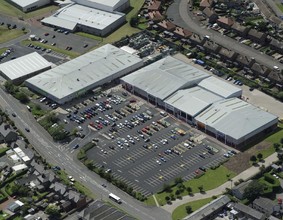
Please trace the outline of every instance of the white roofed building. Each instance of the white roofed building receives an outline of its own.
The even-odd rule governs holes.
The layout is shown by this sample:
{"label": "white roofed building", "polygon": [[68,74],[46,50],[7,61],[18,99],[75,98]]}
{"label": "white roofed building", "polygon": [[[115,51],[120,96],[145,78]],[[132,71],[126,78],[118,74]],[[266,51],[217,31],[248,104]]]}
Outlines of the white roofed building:
{"label": "white roofed building", "polygon": [[62,28],[72,32],[76,31],[80,31],[93,34],[100,36],[104,36],[110,33],[126,22],[126,17],[124,13],[113,11],[105,11],[100,9],[88,7],[88,6],[77,4],[70,4],[60,9],[54,14],[48,17],[41,20],[43,24],[48,26]]}
{"label": "white roofed building", "polygon": [[115,11],[119,11],[121,12],[128,8],[130,6],[129,1],[130,0],[72,0],[75,2],[81,5],[84,5],[93,8],[99,9],[105,11],[111,12]]}
{"label": "white roofed building", "polygon": [[267,133],[277,126],[278,118],[274,115],[248,103],[240,99],[236,98],[231,98],[216,102],[210,107],[201,113],[195,118],[195,122],[198,128],[212,135],[226,144],[240,148],[242,144],[243,145],[247,143],[252,139],[263,133]]}
{"label": "white roofed building", "polygon": [[209,77],[201,81],[198,85],[199,86],[220,96],[224,98],[241,97],[242,93],[242,89],[232,85],[224,81],[212,76],[213,77]]}
{"label": "white roofed building", "polygon": [[205,78],[209,77],[209,74],[206,73],[171,56],[168,56],[164,58],[136,71],[133,73],[122,78],[121,80],[124,87],[133,93],[137,94],[141,96],[150,102],[156,105],[164,106],[164,100],[177,91],[181,89],[189,88],[195,85]]}
{"label": "white roofed building", "polygon": [[25,80],[51,68],[52,63],[49,62],[36,52],[34,52],[7,62],[0,64],[0,75],[6,79],[11,81],[14,83],[21,83]]}
{"label": "white roofed building", "polygon": [[50,4],[51,0],[8,0],[9,2],[24,12],[27,12],[35,10],[38,8],[39,8],[48,4]]}
{"label": "white roofed building", "polygon": [[220,100],[224,99],[220,96],[204,89],[198,86],[195,87],[189,88],[190,89],[179,90],[171,96],[165,100],[165,110],[173,114],[179,118],[181,118],[190,123],[192,123],[194,117],[196,116],[204,110],[208,108],[213,103]]}
{"label": "white roofed building", "polygon": [[124,51],[112,45],[108,44],[83,55],[34,77],[26,81],[26,85],[33,90],[38,92],[56,102],[62,104],[67,102],[91,90],[110,82],[127,74],[143,66],[143,61],[139,58]]}

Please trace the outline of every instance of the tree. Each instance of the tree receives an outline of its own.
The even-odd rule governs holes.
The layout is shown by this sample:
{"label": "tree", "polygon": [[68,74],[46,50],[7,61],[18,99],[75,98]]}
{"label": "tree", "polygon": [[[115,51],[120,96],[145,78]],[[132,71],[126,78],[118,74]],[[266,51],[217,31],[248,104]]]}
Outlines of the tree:
{"label": "tree", "polygon": [[60,214],[59,210],[60,212],[60,210],[58,206],[54,204],[50,204],[46,207],[45,212],[45,213],[51,216],[59,216]]}
{"label": "tree", "polygon": [[170,185],[165,183],[163,185],[163,191],[167,192],[171,192],[172,190]]}
{"label": "tree", "polygon": [[23,33],[26,29],[25,27],[22,27],[22,28]]}
{"label": "tree", "polygon": [[193,213],[192,212],[192,207],[191,206],[187,206],[185,207],[187,214]]}
{"label": "tree", "polygon": [[11,25],[12,24],[6,24],[8,29],[10,29]]}
{"label": "tree", "polygon": [[130,20],[130,26],[132,27],[136,27],[137,26],[139,21],[138,17],[132,17]]}
{"label": "tree", "polygon": [[255,155],[253,155],[250,157],[250,161],[253,161],[251,162],[256,163],[257,159]]}
{"label": "tree", "polygon": [[168,196],[166,196],[165,199],[167,202],[170,201],[170,197]]}
{"label": "tree", "polygon": [[22,92],[18,92],[15,96],[20,102],[25,104],[29,102],[29,100],[28,96],[24,93]]}
{"label": "tree", "polygon": [[192,188],[191,187],[187,187],[186,189],[189,195],[190,194],[192,193]]}
{"label": "tree", "polygon": [[257,156],[258,160],[261,161],[263,157],[262,153],[258,153]]}
{"label": "tree", "polygon": [[202,185],[198,187],[199,191],[202,192],[203,192],[204,189]]}
{"label": "tree", "polygon": [[245,188],[244,193],[244,197],[248,199],[250,201],[254,200],[257,197],[262,194],[264,190],[264,186],[263,184],[259,182],[254,180],[255,181],[253,181]]}
{"label": "tree", "polygon": [[183,181],[182,177],[176,177],[174,181],[176,185],[183,182]]}
{"label": "tree", "polygon": [[281,138],[280,141],[281,144],[283,144],[283,138]]}
{"label": "tree", "polygon": [[278,143],[274,143],[273,146],[275,149],[275,151],[278,151],[280,147],[280,144]]}

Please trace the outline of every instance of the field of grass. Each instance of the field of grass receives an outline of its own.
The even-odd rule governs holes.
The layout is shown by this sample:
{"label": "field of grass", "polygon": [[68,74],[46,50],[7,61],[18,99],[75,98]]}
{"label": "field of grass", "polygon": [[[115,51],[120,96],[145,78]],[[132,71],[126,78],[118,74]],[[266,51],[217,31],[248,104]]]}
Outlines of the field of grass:
{"label": "field of grass", "polygon": [[199,200],[187,203],[180,206],[175,209],[172,214],[172,219],[175,220],[182,219],[188,215],[186,211],[186,206],[191,206],[192,210],[193,211],[194,211],[209,203],[209,202],[213,200],[212,198],[208,198],[200,200]]}
{"label": "field of grass", "polygon": [[74,58],[79,56],[80,54],[76,52],[72,51],[68,51],[64,49],[58,48],[58,47],[45,44],[41,43],[37,41],[24,40],[20,43],[25,46],[31,43],[32,44],[36,46],[40,46],[42,48],[50,49],[59,53],[65,54],[66,55],[70,57],[70,58]]}
{"label": "field of grass", "polygon": [[149,206],[156,206],[155,200],[154,200],[153,196],[151,196],[146,199],[148,200],[145,200],[145,204]]}
{"label": "field of grass", "polygon": [[54,11],[58,9],[58,7],[56,6],[48,6],[28,13],[25,13],[20,10],[6,1],[7,0],[0,0],[0,14],[16,17],[25,19],[34,17],[42,15],[48,12]]}
{"label": "field of grass", "polygon": [[[215,188],[221,185],[227,181],[229,175],[229,178],[233,178],[236,174],[232,172],[225,167],[224,166],[220,166],[220,167],[214,170],[210,169],[206,171],[206,173],[202,176],[198,178],[193,179],[186,182],[184,182],[185,187],[190,187],[192,188],[192,192],[195,193],[199,192],[198,186],[203,186],[204,191],[207,191]],[[166,192],[159,193],[155,194],[157,200],[160,205],[162,205],[166,204],[165,196],[169,196],[172,192],[175,196],[175,193],[178,188],[173,186],[172,191],[171,193]],[[180,195],[184,196],[189,194],[186,190],[184,192],[180,194]],[[151,200],[151,197],[147,198]]]}
{"label": "field of grass", "polygon": [[283,12],[283,5],[279,3],[277,4],[276,4],[279,9]]}
{"label": "field of grass", "polygon": [[21,30],[17,29],[8,29],[7,27],[1,26],[0,29],[0,44],[6,42],[10,41],[11,40],[19,37],[25,33]]}

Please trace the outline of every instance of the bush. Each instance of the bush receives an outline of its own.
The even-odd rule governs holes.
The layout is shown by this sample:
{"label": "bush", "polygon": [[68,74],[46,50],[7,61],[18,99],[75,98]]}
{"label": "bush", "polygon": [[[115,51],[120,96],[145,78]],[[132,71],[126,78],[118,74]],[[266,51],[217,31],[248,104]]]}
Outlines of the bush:
{"label": "bush", "polygon": [[275,179],[271,174],[267,173],[265,173],[264,176],[264,180],[270,183],[270,184],[274,184],[275,183]]}

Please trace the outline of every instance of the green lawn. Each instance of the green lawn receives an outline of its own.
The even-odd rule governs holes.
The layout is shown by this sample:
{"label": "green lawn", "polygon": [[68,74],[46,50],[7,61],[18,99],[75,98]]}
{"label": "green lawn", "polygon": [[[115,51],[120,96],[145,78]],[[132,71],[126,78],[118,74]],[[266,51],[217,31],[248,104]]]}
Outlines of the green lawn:
{"label": "green lawn", "polygon": [[32,44],[36,46],[39,46],[43,48],[50,49],[59,53],[65,54],[66,55],[70,57],[70,58],[74,58],[79,56],[80,54],[76,52],[72,51],[68,51],[64,49],[59,48],[55,46],[53,46],[46,44],[41,43],[37,41],[24,40],[20,43],[25,46],[31,43]]}
{"label": "green lawn", "polygon": [[283,5],[279,3],[277,4],[276,4],[279,9],[283,12]]}
{"label": "green lawn", "polygon": [[186,206],[190,206],[192,207],[192,211],[194,211],[209,203],[209,202],[213,200],[212,198],[208,198],[204,199],[186,203],[178,207],[174,210],[172,214],[172,218],[173,220],[177,220],[182,219],[188,215],[185,208]]}
{"label": "green lawn", "polygon": [[2,26],[0,28],[0,44],[6,42],[7,42],[13,39],[17,38],[25,33],[21,30],[17,29],[10,29],[6,28],[8,27]]}
{"label": "green lawn", "polygon": [[5,0],[0,0],[0,14],[2,14],[15,17],[21,17],[25,19],[34,17],[45,14],[45,13],[50,12],[56,11],[59,8],[56,6],[48,6],[28,13],[25,13],[20,10],[9,3]]}
{"label": "green lawn", "polygon": [[[190,187],[192,188],[192,192],[195,193],[199,192],[198,186],[203,186],[203,189],[206,191],[213,189],[221,185],[226,182],[227,182],[228,178],[227,175],[229,175],[229,178],[233,178],[236,174],[230,171],[225,167],[224,166],[220,166],[220,167],[214,170],[210,169],[202,176],[199,178],[193,179],[183,183],[186,187]],[[177,187],[173,187],[172,192],[170,193],[164,192],[155,194],[157,200],[160,205],[162,205],[166,204],[166,202],[165,197],[170,195],[171,193],[176,194],[175,193],[178,188]],[[188,195],[187,191],[185,190],[181,195],[183,196]],[[151,200],[151,196],[147,199]]]}
{"label": "green lawn", "polygon": [[153,196],[151,196],[146,199],[148,200],[145,200],[145,204],[147,204],[149,206],[156,206],[155,200],[154,200]]}
{"label": "green lawn", "polygon": [[92,39],[98,41],[103,41],[103,38],[99,36],[93,35],[88,33],[80,32],[76,32],[77,35]]}
{"label": "green lawn", "polygon": [[4,154],[3,155],[6,153],[5,152],[10,148],[6,147],[2,147],[4,148],[0,148],[0,155]]}

